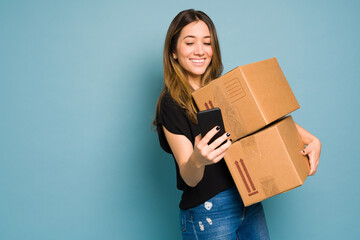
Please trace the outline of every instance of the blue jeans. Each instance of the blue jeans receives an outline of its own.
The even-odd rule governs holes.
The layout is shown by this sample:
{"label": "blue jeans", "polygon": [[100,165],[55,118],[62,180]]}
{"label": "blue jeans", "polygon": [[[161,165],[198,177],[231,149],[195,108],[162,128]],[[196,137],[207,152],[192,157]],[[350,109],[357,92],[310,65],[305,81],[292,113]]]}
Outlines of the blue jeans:
{"label": "blue jeans", "polygon": [[202,240],[200,239],[209,240],[238,240],[236,239],[245,240],[262,240],[269,239],[269,236],[262,204],[260,203],[255,204],[245,208],[237,189],[233,187],[218,194],[204,203],[191,209],[183,210],[180,209],[180,221],[183,240]]}

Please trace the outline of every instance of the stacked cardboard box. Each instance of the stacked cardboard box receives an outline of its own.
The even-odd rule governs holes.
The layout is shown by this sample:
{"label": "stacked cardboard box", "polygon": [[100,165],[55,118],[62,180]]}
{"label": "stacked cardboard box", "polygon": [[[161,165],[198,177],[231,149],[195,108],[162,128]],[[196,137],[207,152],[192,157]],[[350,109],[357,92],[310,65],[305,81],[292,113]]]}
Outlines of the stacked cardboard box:
{"label": "stacked cardboard box", "polygon": [[227,151],[225,160],[245,205],[247,206],[299,186],[303,184],[309,172],[309,166],[307,157],[302,156],[300,152],[304,147],[294,122],[291,116],[283,117],[300,107],[276,59],[276,58],[262,61],[238,67],[211,82],[206,86],[193,92],[193,97],[200,111],[217,107],[221,109],[226,132],[230,132],[232,139],[236,140]]}

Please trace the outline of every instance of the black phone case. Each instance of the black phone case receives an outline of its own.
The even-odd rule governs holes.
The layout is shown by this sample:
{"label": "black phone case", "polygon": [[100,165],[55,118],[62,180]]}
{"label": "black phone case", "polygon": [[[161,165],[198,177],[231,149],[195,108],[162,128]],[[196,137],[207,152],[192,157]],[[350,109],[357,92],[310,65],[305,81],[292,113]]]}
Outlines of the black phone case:
{"label": "black phone case", "polygon": [[[220,129],[215,135],[209,142],[208,144],[210,144],[219,137],[223,135],[225,132],[221,111],[219,108],[208,109],[210,110],[199,111],[197,114],[198,123],[200,128],[201,136],[204,137],[210,130],[216,126],[220,126]],[[227,141],[223,142],[220,146],[226,142]]]}

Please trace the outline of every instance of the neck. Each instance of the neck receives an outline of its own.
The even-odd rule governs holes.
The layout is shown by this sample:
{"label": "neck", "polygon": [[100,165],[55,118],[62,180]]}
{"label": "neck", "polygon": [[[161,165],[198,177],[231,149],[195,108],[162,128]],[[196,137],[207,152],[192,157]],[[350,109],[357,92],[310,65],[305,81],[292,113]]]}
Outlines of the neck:
{"label": "neck", "polygon": [[201,84],[200,85],[201,79],[201,77],[200,76],[195,78],[193,78],[189,76],[188,79],[188,81],[191,87],[195,90],[199,89]]}

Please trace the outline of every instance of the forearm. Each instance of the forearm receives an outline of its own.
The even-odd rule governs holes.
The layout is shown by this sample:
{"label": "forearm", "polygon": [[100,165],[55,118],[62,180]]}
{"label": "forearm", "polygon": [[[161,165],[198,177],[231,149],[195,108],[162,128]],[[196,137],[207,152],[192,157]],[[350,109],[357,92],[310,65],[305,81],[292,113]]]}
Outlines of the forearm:
{"label": "forearm", "polygon": [[[179,171],[182,178],[188,186],[194,187],[201,181],[204,175],[204,170],[206,165],[214,164],[220,161],[224,157],[226,149],[232,144],[228,139],[230,135],[228,133],[224,133],[221,137],[217,138],[214,142],[209,145],[207,144],[210,140],[219,130],[216,126],[206,134],[202,139],[199,133],[199,135],[195,137],[195,142],[193,147],[193,145],[186,136],[178,134],[179,135],[171,133],[163,126],[164,132],[177,163],[179,167]],[[227,142],[221,146],[220,146],[225,140]]]}
{"label": "forearm", "polygon": [[181,175],[186,184],[192,187],[194,187],[202,180],[204,173],[205,166],[197,163],[194,154],[191,154],[187,162],[180,166],[179,165]]}

